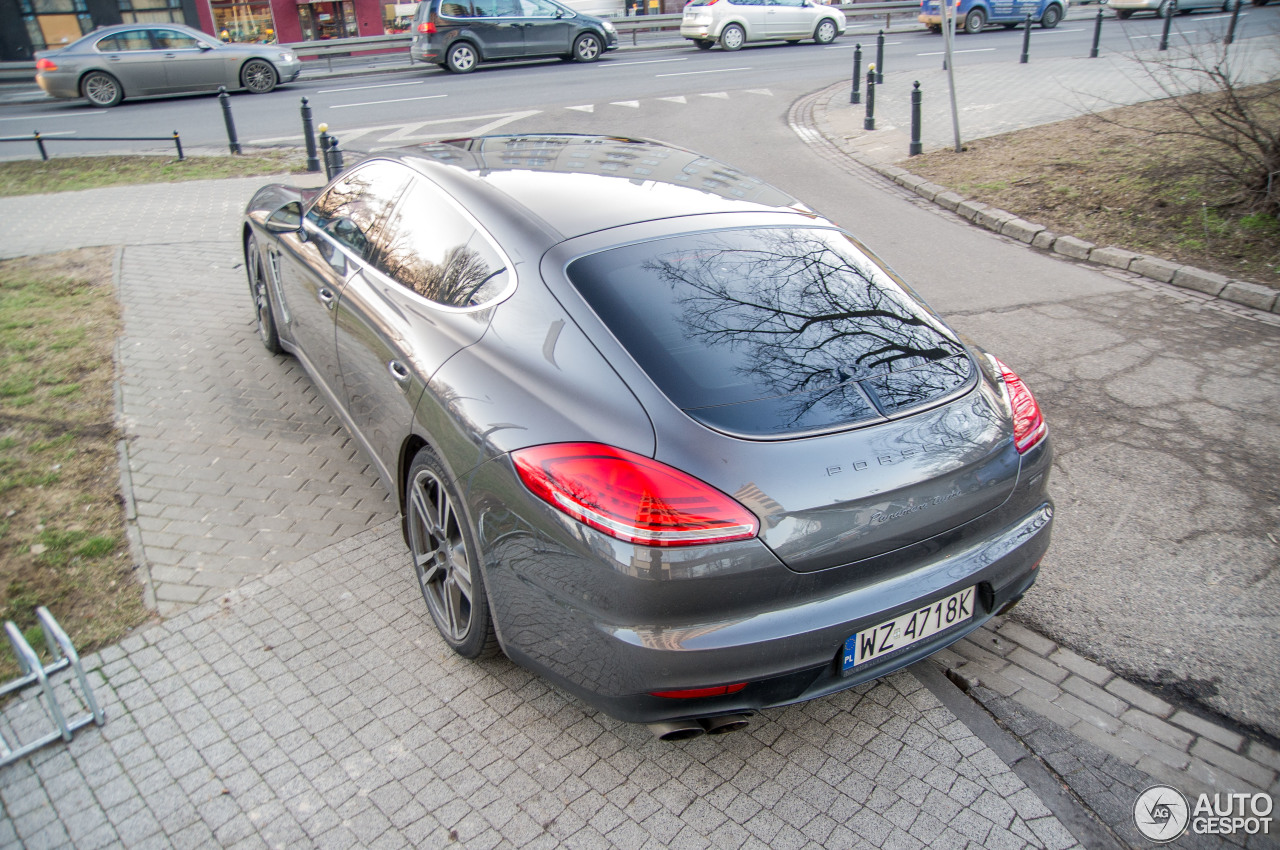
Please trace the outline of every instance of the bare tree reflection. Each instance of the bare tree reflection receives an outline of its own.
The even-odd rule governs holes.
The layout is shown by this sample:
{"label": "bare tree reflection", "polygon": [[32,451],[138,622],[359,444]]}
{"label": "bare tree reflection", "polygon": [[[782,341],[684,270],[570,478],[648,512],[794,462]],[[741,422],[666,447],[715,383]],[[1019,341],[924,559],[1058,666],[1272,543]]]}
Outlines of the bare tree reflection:
{"label": "bare tree reflection", "polygon": [[468,306],[478,303],[480,294],[485,286],[501,269],[494,270],[480,253],[466,246],[454,246],[446,250],[441,262],[435,262],[418,252],[417,247],[405,234],[386,249],[380,263],[388,275],[420,295],[435,302],[456,306]]}

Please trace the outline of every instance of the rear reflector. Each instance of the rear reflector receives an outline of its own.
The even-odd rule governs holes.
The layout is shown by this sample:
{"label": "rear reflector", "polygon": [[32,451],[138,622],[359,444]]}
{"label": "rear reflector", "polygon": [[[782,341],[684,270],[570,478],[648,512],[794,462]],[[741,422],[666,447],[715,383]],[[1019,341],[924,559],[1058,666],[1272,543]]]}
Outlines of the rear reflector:
{"label": "rear reflector", "polygon": [[1024,453],[1042,441],[1047,434],[1047,427],[1039,407],[1033,396],[1017,374],[1001,361],[996,359],[1003,378],[1013,412],[1015,445],[1019,453]]}
{"label": "rear reflector", "polygon": [[650,695],[664,698],[683,699],[716,696],[738,693],[746,687],[747,682],[729,685],[692,689],[651,692]]}
{"label": "rear reflector", "polygon": [[759,524],[755,515],[724,493],[672,467],[634,453],[596,443],[569,443],[538,446],[513,452],[512,457],[521,480],[538,497],[564,513],[619,540],[643,545],[668,547],[696,545],[746,539],[756,536]]}

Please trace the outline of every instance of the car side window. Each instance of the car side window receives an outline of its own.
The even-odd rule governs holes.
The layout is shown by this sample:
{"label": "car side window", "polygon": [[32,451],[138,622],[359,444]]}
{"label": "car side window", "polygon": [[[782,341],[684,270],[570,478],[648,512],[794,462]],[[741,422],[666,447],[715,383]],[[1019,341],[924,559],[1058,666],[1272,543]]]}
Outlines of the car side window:
{"label": "car side window", "polygon": [[158,30],[154,33],[157,46],[162,49],[197,49],[199,44],[195,38],[175,30]]}
{"label": "car side window", "polygon": [[473,0],[472,5],[474,16],[479,17],[497,17],[500,13],[498,10],[498,0]]}
{"label": "car side window", "polygon": [[455,18],[463,18],[472,17],[472,8],[470,3],[455,2],[442,2],[440,9],[440,13],[445,16]]}
{"label": "car side window", "polygon": [[555,18],[560,11],[559,7],[545,0],[519,0],[522,10],[523,17],[532,17]]}
{"label": "car side window", "polygon": [[505,295],[512,281],[507,259],[441,192],[422,179],[415,179],[382,232],[382,249],[375,262],[378,269],[399,284],[436,304],[458,308],[482,307]]}
{"label": "car side window", "polygon": [[149,30],[134,30],[114,34],[99,40],[95,46],[99,52],[114,52],[148,50],[154,49]]}
{"label": "car side window", "polygon": [[377,248],[376,235],[378,226],[391,210],[409,178],[406,168],[394,163],[383,161],[374,161],[360,166],[336,182],[318,197],[306,214],[306,220],[367,262]]}

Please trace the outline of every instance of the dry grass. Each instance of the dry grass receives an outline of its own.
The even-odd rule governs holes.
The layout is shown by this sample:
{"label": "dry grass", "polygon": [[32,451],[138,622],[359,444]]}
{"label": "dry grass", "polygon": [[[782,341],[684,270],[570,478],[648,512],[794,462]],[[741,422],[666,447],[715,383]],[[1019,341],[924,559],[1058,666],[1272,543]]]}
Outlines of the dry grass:
{"label": "dry grass", "polygon": [[[1155,135],[1175,128],[1184,119],[1162,102],[1153,102],[970,142],[965,152],[943,151],[915,157],[901,164],[920,176],[1054,230],[1104,246],[1116,246],[1280,288],[1280,224],[1275,217],[1237,210],[1231,189],[1196,172],[1203,157],[1219,155],[1207,143],[1177,135]],[[1273,114],[1280,124],[1280,98],[1276,99]]]}
{"label": "dry grass", "polygon": [[[113,250],[100,248],[0,262],[0,619],[12,620],[26,631],[34,625],[36,605],[48,606],[79,648],[86,650],[112,642],[153,616],[145,606],[124,535],[114,419],[114,366],[112,354],[119,328],[118,306],[112,281]],[[0,674],[7,678],[17,671],[8,651],[0,653]]]}
{"label": "dry grass", "polygon": [[144,183],[160,183],[298,172],[304,169],[305,156],[299,152],[266,150],[243,156],[211,156],[189,157],[180,161],[175,156],[102,156],[54,157],[48,161],[28,160],[0,162],[0,196],[12,196]]}

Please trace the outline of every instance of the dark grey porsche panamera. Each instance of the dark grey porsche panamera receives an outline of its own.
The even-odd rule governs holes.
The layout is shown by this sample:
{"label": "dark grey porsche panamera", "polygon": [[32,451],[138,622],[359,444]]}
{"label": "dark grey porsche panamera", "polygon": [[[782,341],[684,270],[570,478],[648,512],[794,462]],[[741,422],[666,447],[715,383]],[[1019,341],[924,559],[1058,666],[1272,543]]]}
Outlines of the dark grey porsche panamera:
{"label": "dark grey porsche panamera", "polygon": [[782,192],[713,159],[654,142],[612,137],[525,135],[485,137],[419,146],[369,158],[317,192],[266,186],[249,205],[243,242],[260,335],[267,349],[297,356],[399,499],[413,571],[442,638],[464,657],[500,650],[600,709],[673,737],[734,728],[752,711],[818,697],[901,668],[953,642],[1017,601],[1032,584],[1049,541],[1053,508],[1045,492],[1052,453],[1040,409],[1022,381],[999,360],[960,339],[852,236]]}

